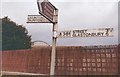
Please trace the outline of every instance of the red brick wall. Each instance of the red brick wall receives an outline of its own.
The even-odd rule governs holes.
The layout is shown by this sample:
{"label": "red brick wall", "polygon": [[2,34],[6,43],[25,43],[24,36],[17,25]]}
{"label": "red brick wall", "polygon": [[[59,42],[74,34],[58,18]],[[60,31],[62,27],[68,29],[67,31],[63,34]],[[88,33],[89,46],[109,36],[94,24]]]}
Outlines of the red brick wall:
{"label": "red brick wall", "polygon": [[[89,48],[76,46],[72,47],[67,47],[68,46],[64,47],[57,47],[56,59],[55,68],[55,74],[58,75],[111,75],[118,74],[118,61],[119,59],[118,54],[118,50],[117,48],[112,46],[108,47],[95,47]],[[49,47],[41,47],[33,48],[29,50],[25,50],[7,51],[3,51],[3,57],[2,55],[3,65],[3,71],[10,71],[25,72],[34,73],[49,74],[50,72],[50,61],[51,51],[51,47],[47,46]]]}
{"label": "red brick wall", "polygon": [[5,71],[14,71],[12,72],[16,71],[23,72],[27,72],[27,68],[26,70],[27,67],[26,65],[27,65],[28,54],[26,53],[29,53],[30,50],[13,50],[15,51],[10,50],[8,51],[2,51],[2,70]]}
{"label": "red brick wall", "polygon": [[49,74],[50,66],[50,56],[51,48],[49,47],[50,48],[45,47],[41,47],[39,48],[33,48],[30,50],[17,50],[11,51],[13,50],[9,51],[3,51],[2,56],[2,67],[3,69],[1,70],[5,71],[20,72],[25,72],[34,73]]}
{"label": "red brick wall", "polygon": [[[73,47],[63,47],[61,48],[62,47],[58,48],[57,52],[56,63],[56,67],[55,71],[56,75],[114,75],[118,73],[118,60],[117,62],[118,58],[117,49],[115,48],[89,48]],[[62,50],[59,50],[60,49]]]}
{"label": "red brick wall", "polygon": [[27,71],[27,72],[34,73],[48,74],[51,72],[49,72],[50,70],[50,59],[51,51],[51,47],[42,47],[38,48],[34,48],[28,53],[29,59],[28,57],[28,61],[27,64],[28,62],[27,68],[28,66]]}

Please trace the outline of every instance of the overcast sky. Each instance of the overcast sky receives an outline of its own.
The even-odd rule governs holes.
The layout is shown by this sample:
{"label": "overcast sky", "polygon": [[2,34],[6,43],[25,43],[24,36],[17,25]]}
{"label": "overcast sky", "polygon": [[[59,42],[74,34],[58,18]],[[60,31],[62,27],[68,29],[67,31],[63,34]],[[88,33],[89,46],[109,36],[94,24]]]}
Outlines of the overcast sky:
{"label": "overcast sky", "polygon": [[[80,38],[61,38],[57,40],[57,45],[72,45],[76,46],[91,45],[106,45],[117,44],[118,42],[118,1],[120,0],[48,0],[53,4],[59,9],[58,22],[58,29],[59,31],[81,29],[79,30],[86,29],[105,28],[114,28],[114,37],[98,37]],[[52,24],[44,23],[32,23],[30,24],[26,23],[27,19],[27,15],[39,15],[38,10],[37,4],[37,0],[3,0],[2,2],[2,6],[0,6],[0,8],[2,8],[1,17],[7,16],[12,20],[16,22],[17,24],[21,24],[26,27],[29,32],[29,35],[32,35],[32,41],[38,40],[47,42],[47,43],[51,44],[52,42]]]}

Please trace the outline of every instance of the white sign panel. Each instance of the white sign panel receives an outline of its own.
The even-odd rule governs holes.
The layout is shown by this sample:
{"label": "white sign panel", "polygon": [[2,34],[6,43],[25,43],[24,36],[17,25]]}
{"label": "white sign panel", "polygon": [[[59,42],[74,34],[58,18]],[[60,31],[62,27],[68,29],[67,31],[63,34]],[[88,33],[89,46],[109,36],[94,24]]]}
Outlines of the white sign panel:
{"label": "white sign panel", "polygon": [[27,22],[28,23],[49,23],[51,22],[44,17],[45,16],[39,15],[28,15]]}
{"label": "white sign panel", "polygon": [[66,31],[62,31],[58,33],[58,38],[62,38],[75,37],[112,37],[113,35],[113,28],[102,28],[98,29],[93,29],[79,30]]}

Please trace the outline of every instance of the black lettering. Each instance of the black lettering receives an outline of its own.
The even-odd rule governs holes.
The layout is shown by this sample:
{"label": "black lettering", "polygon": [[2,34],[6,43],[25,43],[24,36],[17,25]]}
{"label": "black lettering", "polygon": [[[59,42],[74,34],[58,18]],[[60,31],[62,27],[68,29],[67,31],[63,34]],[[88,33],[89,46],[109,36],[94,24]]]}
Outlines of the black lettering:
{"label": "black lettering", "polygon": [[104,34],[105,33],[101,33],[102,37]]}
{"label": "black lettering", "polygon": [[76,33],[75,35],[76,32],[74,30],[72,36],[75,37],[76,37]]}
{"label": "black lettering", "polygon": [[62,33],[59,33],[60,38],[62,35]]}
{"label": "black lettering", "polygon": [[89,36],[91,36],[91,33],[88,33]]}
{"label": "black lettering", "polygon": [[80,33],[79,32],[78,37],[82,37],[82,33]]}
{"label": "black lettering", "polygon": [[91,36],[96,36],[96,33],[91,33]]}
{"label": "black lettering", "polygon": [[89,37],[89,32],[88,34],[87,32],[85,37]]}
{"label": "black lettering", "polygon": [[81,37],[86,37],[86,33],[81,33]]}
{"label": "black lettering", "polygon": [[107,28],[106,29],[106,36],[109,36],[109,30],[111,29]]}
{"label": "black lettering", "polygon": [[66,36],[68,37],[72,34],[69,32],[63,32],[63,36]]}
{"label": "black lettering", "polygon": [[96,35],[94,36],[101,36],[101,33],[99,32],[94,34]]}

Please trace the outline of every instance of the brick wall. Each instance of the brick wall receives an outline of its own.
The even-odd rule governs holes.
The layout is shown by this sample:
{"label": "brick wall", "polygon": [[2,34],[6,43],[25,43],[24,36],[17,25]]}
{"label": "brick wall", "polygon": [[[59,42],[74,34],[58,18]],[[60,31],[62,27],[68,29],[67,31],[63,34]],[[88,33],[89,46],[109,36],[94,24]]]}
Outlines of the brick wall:
{"label": "brick wall", "polygon": [[[117,54],[118,56],[116,48],[88,48],[72,47],[64,47],[62,48],[58,48],[57,52],[56,63],[56,75],[114,75],[118,73],[118,61],[117,61],[118,59]],[[59,50],[60,49],[62,50]]]}
{"label": "brick wall", "polygon": [[2,70],[5,71],[14,71],[12,72],[16,71],[23,72],[27,72],[27,68],[26,70],[27,66],[26,67],[27,63],[28,56],[27,52],[28,54],[30,50],[13,50],[15,51],[10,50],[8,51],[3,51],[2,54]]}
{"label": "brick wall", "polygon": [[51,73],[49,72],[50,68],[50,59],[51,51],[51,47],[42,47],[38,48],[33,48],[28,54],[29,58],[28,59],[27,65],[28,69],[27,67],[27,72],[32,73],[36,73],[47,74]]}
{"label": "brick wall", "polygon": [[[71,46],[67,46],[63,47],[57,47],[56,59],[55,66],[55,74],[58,75],[114,75],[118,74],[118,60],[119,60],[118,50],[116,46],[112,46],[94,47],[81,47],[77,46],[69,47]],[[45,47],[37,47],[27,50],[23,50],[7,51],[3,51],[2,59],[3,61],[3,71],[10,71],[25,72],[34,73],[49,74],[50,72],[50,61],[51,51],[51,47],[47,46]]]}

